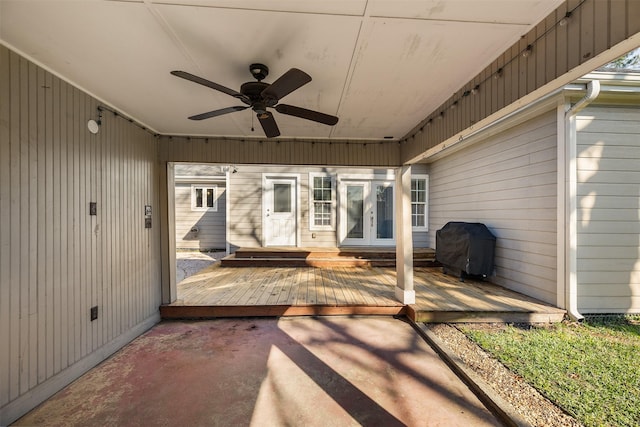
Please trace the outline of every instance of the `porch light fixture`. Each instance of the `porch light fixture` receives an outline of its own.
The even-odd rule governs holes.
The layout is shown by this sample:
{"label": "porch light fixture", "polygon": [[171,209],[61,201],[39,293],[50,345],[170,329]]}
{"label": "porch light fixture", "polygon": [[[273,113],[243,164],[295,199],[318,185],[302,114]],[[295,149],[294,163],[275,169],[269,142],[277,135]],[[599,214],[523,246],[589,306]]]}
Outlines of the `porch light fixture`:
{"label": "porch light fixture", "polygon": [[98,115],[97,120],[90,119],[87,123],[87,127],[89,131],[93,134],[97,134],[99,131],[101,123],[102,114],[102,110],[99,106],[97,109],[98,111]]}
{"label": "porch light fixture", "polygon": [[533,49],[533,46],[530,44],[529,44],[522,53],[522,56],[525,58],[527,58],[531,53]]}
{"label": "porch light fixture", "polygon": [[479,91],[480,87],[480,85],[476,85],[471,91],[472,96],[473,95],[477,95]]}
{"label": "porch light fixture", "polygon": [[99,131],[99,125],[100,125],[99,121],[96,121],[92,119],[90,119],[87,124],[88,130],[93,134],[97,134]]}
{"label": "porch light fixture", "polygon": [[563,26],[567,25],[568,21],[569,21],[572,15],[572,11],[568,11],[563,18],[559,21],[558,25],[562,27]]}

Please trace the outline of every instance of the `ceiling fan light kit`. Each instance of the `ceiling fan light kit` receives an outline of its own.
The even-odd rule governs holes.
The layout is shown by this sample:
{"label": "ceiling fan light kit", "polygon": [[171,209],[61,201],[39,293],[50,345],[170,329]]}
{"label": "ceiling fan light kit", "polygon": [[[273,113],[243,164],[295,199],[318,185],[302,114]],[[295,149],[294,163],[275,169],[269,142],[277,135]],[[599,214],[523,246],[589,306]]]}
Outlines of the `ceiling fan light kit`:
{"label": "ceiling fan light kit", "polygon": [[296,68],[291,68],[271,84],[262,82],[268,75],[269,69],[265,64],[255,63],[250,65],[249,69],[256,81],[247,82],[242,84],[239,92],[208,80],[184,71],[170,71],[173,75],[227,94],[243,102],[246,105],[228,107],[199,114],[188,117],[192,120],[202,120],[250,108],[254,111],[267,137],[270,138],[279,136],[280,132],[272,113],[266,108],[273,108],[279,113],[333,126],[338,122],[338,117],[300,107],[279,103],[280,100],[292,92],[298,89],[312,80],[308,74]]}

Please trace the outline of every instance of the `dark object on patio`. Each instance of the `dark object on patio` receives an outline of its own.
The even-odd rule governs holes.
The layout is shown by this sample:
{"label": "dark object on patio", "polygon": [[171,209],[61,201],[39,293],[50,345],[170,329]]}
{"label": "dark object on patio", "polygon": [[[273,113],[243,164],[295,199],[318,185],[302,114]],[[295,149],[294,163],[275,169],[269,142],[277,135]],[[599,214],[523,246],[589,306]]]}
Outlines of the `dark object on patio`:
{"label": "dark object on patio", "polygon": [[441,229],[436,232],[436,260],[442,264],[445,273],[457,276],[462,280],[467,276],[475,276],[483,279],[493,274],[494,266],[494,257],[496,238],[483,223],[449,222]]}

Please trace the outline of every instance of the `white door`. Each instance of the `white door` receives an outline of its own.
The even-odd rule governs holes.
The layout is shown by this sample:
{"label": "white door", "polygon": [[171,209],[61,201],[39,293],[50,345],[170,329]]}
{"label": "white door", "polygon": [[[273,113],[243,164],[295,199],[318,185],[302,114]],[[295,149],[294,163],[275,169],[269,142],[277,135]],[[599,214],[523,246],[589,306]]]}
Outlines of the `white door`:
{"label": "white door", "polygon": [[296,180],[292,178],[265,178],[264,200],[263,205],[265,246],[296,246],[296,195],[295,191],[296,185]]}
{"label": "white door", "polygon": [[344,181],[342,184],[340,218],[341,230],[341,245],[370,246],[395,246],[395,212],[394,183],[387,181]]}

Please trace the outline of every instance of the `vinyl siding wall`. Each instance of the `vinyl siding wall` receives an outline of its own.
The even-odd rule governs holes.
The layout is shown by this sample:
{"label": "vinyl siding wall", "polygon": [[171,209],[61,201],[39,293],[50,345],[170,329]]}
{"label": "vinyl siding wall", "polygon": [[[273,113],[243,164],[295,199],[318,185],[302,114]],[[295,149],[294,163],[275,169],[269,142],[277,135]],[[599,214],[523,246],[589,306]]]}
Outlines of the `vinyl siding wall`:
{"label": "vinyl siding wall", "polygon": [[578,306],[581,313],[640,313],[640,107],[592,106],[581,112],[577,118],[577,219],[578,247],[577,252]]}
{"label": "vinyl siding wall", "polygon": [[[194,249],[198,250],[225,249],[226,245],[226,185],[224,180],[206,183],[199,182],[195,185],[214,186],[216,189],[217,211],[204,211],[192,210],[191,203],[192,183],[176,183],[175,190],[175,208],[176,248],[181,249]],[[192,227],[198,227],[198,232],[192,232]]]}
{"label": "vinyl siding wall", "polygon": [[496,276],[489,279],[493,282],[553,304],[556,304],[556,215],[557,147],[556,112],[553,110],[431,163],[430,176],[430,244],[435,247],[436,231],[450,221],[482,222],[497,236],[496,252]]}
{"label": "vinyl siding wall", "polygon": [[[129,122],[108,112],[104,114],[100,133],[93,135],[87,131],[87,121],[97,115],[95,100],[0,45],[0,425],[6,425],[96,364],[159,320],[160,282],[159,221],[155,210],[153,228],[144,229],[144,205],[158,206],[156,159],[156,138]],[[97,216],[89,216],[89,202],[97,202]],[[98,320],[90,321],[91,306],[98,306]]]}
{"label": "vinyl siding wall", "polygon": [[[309,221],[309,173],[328,173],[336,179],[338,174],[372,174],[382,171],[369,168],[353,168],[298,166],[263,166],[239,165],[237,173],[230,175],[228,197],[229,208],[231,213],[229,219],[229,240],[232,252],[239,247],[259,247],[263,245],[262,238],[263,234],[262,225],[262,182],[263,172],[275,176],[279,174],[297,174],[300,179],[300,194],[298,199],[300,203],[300,247],[337,247],[337,226],[338,218],[334,217],[336,224],[336,230],[310,230]],[[428,233],[424,231],[414,232],[414,246],[419,247],[428,247]],[[428,170],[425,165],[416,165],[416,173],[424,173]],[[335,207],[338,207],[337,193],[338,189],[336,180],[335,191]]]}

